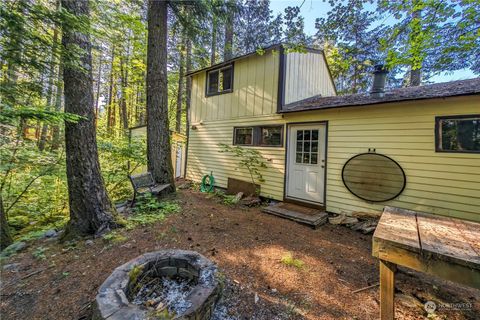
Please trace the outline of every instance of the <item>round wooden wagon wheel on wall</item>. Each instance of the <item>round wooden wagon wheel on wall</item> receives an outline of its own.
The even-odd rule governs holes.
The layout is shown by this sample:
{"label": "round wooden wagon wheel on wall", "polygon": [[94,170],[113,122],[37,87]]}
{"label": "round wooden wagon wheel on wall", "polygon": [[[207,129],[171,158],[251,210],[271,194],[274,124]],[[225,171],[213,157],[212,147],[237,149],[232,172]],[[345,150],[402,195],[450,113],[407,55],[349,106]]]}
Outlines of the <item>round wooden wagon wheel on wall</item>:
{"label": "round wooden wagon wheel on wall", "polygon": [[373,153],[363,153],[354,156],[347,161],[343,167],[342,172],[342,180],[347,189],[354,195],[364,200],[371,202],[382,202],[394,199],[403,192],[406,185],[406,177],[404,171],[398,163],[389,157],[381,154]]}

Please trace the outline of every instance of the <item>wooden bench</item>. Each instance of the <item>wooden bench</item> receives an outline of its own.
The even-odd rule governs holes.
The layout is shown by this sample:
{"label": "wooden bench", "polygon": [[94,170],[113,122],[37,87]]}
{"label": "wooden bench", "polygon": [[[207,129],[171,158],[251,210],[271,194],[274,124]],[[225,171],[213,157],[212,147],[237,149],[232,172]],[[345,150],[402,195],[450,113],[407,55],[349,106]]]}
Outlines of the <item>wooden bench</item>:
{"label": "wooden bench", "polygon": [[394,319],[394,278],[397,265],[399,265],[475,288],[480,289],[480,223],[478,223],[391,207],[385,207],[373,237],[372,254],[380,260],[380,319],[385,320]]}
{"label": "wooden bench", "polygon": [[170,186],[170,184],[157,184],[153,178],[152,174],[149,172],[145,172],[147,173],[142,173],[137,175],[133,175],[129,176],[132,185],[134,190],[134,196],[132,202],[132,207],[136,200],[137,195],[141,195],[147,193],[152,193],[153,195],[157,195]]}

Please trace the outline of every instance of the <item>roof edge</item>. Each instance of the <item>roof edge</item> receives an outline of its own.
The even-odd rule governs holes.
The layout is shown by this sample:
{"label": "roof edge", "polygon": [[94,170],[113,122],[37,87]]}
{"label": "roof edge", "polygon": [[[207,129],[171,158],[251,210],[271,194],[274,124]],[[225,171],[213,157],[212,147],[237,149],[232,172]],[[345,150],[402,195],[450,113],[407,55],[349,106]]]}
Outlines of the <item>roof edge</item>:
{"label": "roof edge", "polygon": [[469,92],[465,93],[452,94],[441,96],[419,97],[415,97],[403,99],[388,100],[384,100],[356,103],[349,104],[343,105],[321,106],[311,106],[303,108],[292,109],[282,110],[278,111],[279,114],[287,114],[292,113],[314,111],[325,110],[343,108],[362,107],[375,106],[373,105],[385,104],[398,103],[414,101],[419,100],[429,100],[450,98],[466,96],[471,96],[480,95],[480,92]]}
{"label": "roof edge", "polygon": [[[188,72],[184,75],[186,77],[206,71],[213,70],[232,63],[232,62],[252,56],[258,54],[258,50],[268,51],[272,50],[277,49],[282,46],[286,45],[286,43],[279,43],[264,47],[263,47],[251,52],[230,59],[210,66]],[[323,49],[319,49],[311,47],[305,47],[306,52],[320,53],[324,53]]]}

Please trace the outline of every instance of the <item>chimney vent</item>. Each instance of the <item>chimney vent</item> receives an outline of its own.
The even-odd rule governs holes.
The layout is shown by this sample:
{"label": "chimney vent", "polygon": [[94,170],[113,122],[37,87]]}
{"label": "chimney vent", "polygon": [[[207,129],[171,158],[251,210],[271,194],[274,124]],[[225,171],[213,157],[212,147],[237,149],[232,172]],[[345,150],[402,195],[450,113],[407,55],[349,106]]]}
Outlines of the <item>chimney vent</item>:
{"label": "chimney vent", "polygon": [[386,78],[388,71],[385,66],[380,64],[381,65],[376,65],[374,66],[373,77],[373,83],[372,88],[370,92],[371,95],[375,97],[384,97]]}

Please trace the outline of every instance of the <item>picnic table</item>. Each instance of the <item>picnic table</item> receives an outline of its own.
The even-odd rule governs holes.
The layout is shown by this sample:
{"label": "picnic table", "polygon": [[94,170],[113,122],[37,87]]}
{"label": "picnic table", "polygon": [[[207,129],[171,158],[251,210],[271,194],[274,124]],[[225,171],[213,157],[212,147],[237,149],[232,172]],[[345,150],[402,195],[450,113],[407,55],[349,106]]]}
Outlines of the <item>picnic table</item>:
{"label": "picnic table", "polygon": [[372,255],[380,260],[380,316],[382,320],[394,319],[394,297],[395,273],[397,265],[406,267],[475,288],[480,289],[480,223],[473,222],[392,207],[385,207],[373,237]]}

